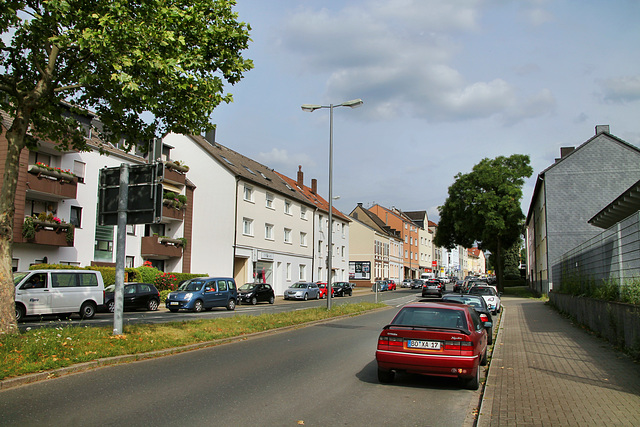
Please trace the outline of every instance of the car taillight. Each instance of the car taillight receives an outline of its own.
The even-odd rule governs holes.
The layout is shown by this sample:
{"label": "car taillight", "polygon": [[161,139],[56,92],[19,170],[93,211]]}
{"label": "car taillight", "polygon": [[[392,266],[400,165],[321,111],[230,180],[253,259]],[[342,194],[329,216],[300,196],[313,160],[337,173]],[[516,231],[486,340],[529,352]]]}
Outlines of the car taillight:
{"label": "car taillight", "polygon": [[386,349],[387,350],[393,347],[393,348],[398,347],[403,347],[403,338],[398,337],[394,337],[384,336],[381,335],[378,340],[378,349],[384,350]]}
{"label": "car taillight", "polygon": [[472,356],[473,356],[473,342],[469,341],[462,341],[460,342],[461,346],[461,355]]}
{"label": "car taillight", "polygon": [[485,314],[480,314],[480,318],[482,322],[488,322],[489,320],[488,316]]}

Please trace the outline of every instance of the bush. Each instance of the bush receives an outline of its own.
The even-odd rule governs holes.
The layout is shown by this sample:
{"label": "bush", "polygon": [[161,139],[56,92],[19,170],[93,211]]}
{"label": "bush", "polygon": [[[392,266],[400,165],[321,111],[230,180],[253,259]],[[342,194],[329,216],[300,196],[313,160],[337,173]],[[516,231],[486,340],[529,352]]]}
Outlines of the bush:
{"label": "bush", "polygon": [[173,291],[177,289],[178,285],[178,281],[176,275],[173,273],[168,272],[157,275],[155,278],[154,284],[159,291],[165,291],[163,290]]}
{"label": "bush", "polygon": [[135,268],[137,275],[136,280],[143,283],[155,283],[156,276],[162,274],[160,271],[153,267],[143,265],[139,267]]}

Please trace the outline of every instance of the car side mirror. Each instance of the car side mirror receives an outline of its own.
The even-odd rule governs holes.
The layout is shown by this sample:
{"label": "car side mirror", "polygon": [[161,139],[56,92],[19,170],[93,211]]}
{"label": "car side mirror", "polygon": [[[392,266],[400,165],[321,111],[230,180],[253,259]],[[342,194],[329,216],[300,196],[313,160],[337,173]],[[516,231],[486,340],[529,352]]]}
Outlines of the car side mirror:
{"label": "car side mirror", "polygon": [[485,328],[489,328],[493,326],[493,323],[490,321],[486,321],[488,322],[484,322],[484,326]]}

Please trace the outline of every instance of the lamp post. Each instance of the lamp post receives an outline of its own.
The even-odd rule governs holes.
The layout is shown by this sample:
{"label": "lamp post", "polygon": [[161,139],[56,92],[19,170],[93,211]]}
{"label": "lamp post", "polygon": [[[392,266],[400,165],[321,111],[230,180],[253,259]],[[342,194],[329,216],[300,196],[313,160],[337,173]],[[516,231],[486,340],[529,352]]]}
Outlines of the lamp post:
{"label": "lamp post", "polygon": [[347,101],[340,104],[331,104],[327,106],[310,104],[305,104],[301,106],[302,110],[308,112],[312,112],[318,109],[327,108],[330,110],[330,124],[329,147],[329,215],[328,245],[327,262],[327,309],[331,309],[332,271],[332,261],[333,251],[332,244],[333,220],[332,211],[333,193],[332,189],[333,161],[333,108],[343,106],[353,108],[361,106],[364,102],[360,99],[354,99],[356,100]]}

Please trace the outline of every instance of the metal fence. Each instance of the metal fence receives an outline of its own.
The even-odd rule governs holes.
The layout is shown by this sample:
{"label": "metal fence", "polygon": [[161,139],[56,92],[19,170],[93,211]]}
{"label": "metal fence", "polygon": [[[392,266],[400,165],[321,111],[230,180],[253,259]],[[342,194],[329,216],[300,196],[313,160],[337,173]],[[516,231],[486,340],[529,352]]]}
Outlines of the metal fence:
{"label": "metal fence", "polygon": [[640,279],[640,212],[638,212],[564,254],[559,261],[553,265],[553,277],[559,277],[562,284],[568,283],[596,285],[608,282],[616,282],[622,285],[634,279]]}

